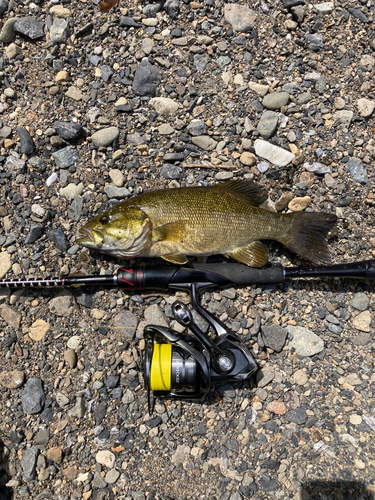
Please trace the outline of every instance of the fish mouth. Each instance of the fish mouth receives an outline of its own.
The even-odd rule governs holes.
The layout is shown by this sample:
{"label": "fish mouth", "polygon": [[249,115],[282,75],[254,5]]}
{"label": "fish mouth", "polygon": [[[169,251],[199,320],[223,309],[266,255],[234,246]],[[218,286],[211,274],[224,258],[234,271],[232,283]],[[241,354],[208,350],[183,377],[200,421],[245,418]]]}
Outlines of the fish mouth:
{"label": "fish mouth", "polygon": [[101,231],[95,230],[90,230],[86,228],[81,228],[80,231],[80,235],[81,237],[76,240],[76,244],[83,246],[90,247],[96,247],[101,246],[104,242],[104,235]]}

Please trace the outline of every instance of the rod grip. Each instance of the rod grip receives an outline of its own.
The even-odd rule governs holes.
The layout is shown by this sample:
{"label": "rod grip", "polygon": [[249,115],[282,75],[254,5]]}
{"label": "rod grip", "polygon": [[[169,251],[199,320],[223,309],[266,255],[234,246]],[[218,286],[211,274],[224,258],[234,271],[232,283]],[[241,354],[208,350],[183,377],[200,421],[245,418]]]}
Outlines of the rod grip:
{"label": "rod grip", "polygon": [[217,263],[213,264],[193,264],[194,269],[200,270],[217,274],[226,278],[236,285],[241,286],[249,286],[253,284],[261,284],[278,283],[284,281],[284,271],[282,265],[277,264],[267,268],[257,269],[259,268],[252,268],[244,264],[230,263]]}

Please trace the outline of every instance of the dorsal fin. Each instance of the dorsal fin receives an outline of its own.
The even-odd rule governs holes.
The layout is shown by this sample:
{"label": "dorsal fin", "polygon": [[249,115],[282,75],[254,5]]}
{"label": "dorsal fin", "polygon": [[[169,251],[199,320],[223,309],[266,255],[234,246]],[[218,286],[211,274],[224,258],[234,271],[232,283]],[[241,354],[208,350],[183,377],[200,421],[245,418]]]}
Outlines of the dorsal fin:
{"label": "dorsal fin", "polygon": [[251,180],[233,180],[211,187],[214,189],[241,199],[253,206],[259,206],[266,200],[268,196],[266,191],[262,187]]}

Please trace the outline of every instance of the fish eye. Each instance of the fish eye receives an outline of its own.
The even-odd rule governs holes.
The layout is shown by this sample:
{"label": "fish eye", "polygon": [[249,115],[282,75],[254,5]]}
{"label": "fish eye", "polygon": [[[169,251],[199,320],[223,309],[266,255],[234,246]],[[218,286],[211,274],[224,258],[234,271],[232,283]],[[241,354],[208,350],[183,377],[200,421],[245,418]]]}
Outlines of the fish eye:
{"label": "fish eye", "polygon": [[109,219],[108,218],[104,216],[104,218],[103,216],[100,220],[100,223],[103,225],[105,225],[109,223]]}

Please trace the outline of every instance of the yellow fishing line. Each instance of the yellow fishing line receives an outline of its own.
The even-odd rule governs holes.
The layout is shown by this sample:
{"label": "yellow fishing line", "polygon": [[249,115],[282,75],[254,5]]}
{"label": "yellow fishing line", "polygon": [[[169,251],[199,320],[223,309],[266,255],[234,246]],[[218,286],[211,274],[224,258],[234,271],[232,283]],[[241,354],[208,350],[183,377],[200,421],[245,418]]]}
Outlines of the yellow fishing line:
{"label": "yellow fishing line", "polygon": [[171,391],[171,375],[172,353],[172,346],[169,344],[154,344],[154,348],[152,358],[150,374],[150,386],[151,390],[156,391]]}

